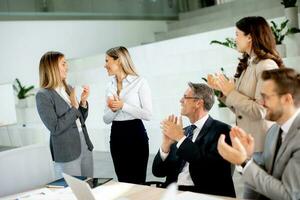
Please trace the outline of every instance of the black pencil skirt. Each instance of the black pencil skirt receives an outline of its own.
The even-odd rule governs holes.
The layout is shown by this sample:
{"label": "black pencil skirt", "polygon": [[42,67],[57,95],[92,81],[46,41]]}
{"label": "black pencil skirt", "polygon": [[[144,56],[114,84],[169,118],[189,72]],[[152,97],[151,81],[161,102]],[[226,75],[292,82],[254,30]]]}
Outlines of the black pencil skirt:
{"label": "black pencil skirt", "polygon": [[119,182],[125,182],[139,184],[143,184],[146,180],[146,176],[147,166],[149,154],[149,149],[148,138],[146,130],[141,119],[136,119],[135,120],[119,121],[113,121],[111,129],[110,144],[110,149],[113,162],[116,174]]}

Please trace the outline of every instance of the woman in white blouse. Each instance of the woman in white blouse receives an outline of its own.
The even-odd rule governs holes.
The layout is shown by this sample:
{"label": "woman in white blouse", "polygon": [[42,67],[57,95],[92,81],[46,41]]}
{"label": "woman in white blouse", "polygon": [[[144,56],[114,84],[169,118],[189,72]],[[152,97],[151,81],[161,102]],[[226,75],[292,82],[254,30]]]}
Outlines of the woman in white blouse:
{"label": "woman in white blouse", "polygon": [[106,94],[106,102],[107,102],[103,119],[106,124],[112,123],[110,141],[110,149],[116,173],[119,181],[139,184],[143,184],[146,179],[146,173],[149,154],[148,136],[142,120],[150,120],[152,113],[152,106],[150,89],[146,80],[138,75],[132,61],[129,53],[126,48],[121,46],[109,49],[106,53],[105,64],[108,74],[108,75],[113,77],[109,82]]}

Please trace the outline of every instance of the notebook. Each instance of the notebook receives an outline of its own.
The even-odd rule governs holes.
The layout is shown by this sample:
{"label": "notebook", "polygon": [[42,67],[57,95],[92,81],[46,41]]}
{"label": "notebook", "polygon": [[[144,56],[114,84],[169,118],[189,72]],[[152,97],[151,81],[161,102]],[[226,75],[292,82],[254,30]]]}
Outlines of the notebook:
{"label": "notebook", "polygon": [[[64,178],[62,178],[57,180],[56,180],[47,184],[46,187],[51,188],[63,188],[68,187],[68,185]],[[73,176],[76,177],[77,179],[84,180],[88,180],[88,178],[84,176]]]}

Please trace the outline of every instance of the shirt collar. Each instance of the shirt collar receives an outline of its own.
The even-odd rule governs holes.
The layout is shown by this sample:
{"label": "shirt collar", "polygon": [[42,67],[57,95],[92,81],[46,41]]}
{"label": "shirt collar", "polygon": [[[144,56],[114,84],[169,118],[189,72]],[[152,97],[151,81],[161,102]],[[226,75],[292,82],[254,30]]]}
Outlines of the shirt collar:
{"label": "shirt collar", "polygon": [[205,116],[204,116],[194,123],[195,126],[196,124],[198,130],[199,129],[200,129],[200,131],[207,120],[209,116],[207,113]]}
{"label": "shirt collar", "polygon": [[288,133],[289,130],[296,117],[297,117],[300,112],[300,109],[298,109],[294,114],[294,115],[287,120],[281,127],[281,129],[282,129],[284,133]]}
{"label": "shirt collar", "polygon": [[[137,77],[136,75],[132,75],[128,74],[123,80],[123,82],[126,81],[130,83],[134,81]],[[115,75],[114,78],[114,82],[117,83],[117,79]]]}
{"label": "shirt collar", "polygon": [[137,76],[128,74],[125,79],[129,82],[131,83],[132,82],[137,78]]}

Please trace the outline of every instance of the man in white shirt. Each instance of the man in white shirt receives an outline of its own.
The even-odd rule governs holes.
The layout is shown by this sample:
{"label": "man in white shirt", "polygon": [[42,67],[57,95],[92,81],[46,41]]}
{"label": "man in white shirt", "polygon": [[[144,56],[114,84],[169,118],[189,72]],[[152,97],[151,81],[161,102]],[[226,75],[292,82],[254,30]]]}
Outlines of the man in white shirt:
{"label": "man in white shirt", "polygon": [[[299,108],[300,104],[300,75],[295,70],[289,68],[277,69],[262,72],[263,85],[261,93],[263,101],[263,105],[267,111],[265,119],[277,122],[268,130],[263,154],[253,154],[254,145],[254,141],[250,134],[245,133],[242,129],[235,127],[231,130],[230,135],[233,147],[229,146],[224,142],[225,136],[223,135],[219,138],[218,149],[223,158],[234,164],[239,165],[245,185],[256,192],[255,197],[252,193],[252,199],[277,199],[279,200],[300,199],[300,112]],[[243,197],[249,199],[249,193]]]}
{"label": "man in white shirt", "polygon": [[[196,192],[235,197],[235,193],[231,173],[231,165],[218,154],[217,147],[218,138],[221,134],[225,134],[229,135],[230,126],[219,121],[212,119],[208,113],[214,103],[214,94],[212,89],[205,84],[201,84],[189,83],[189,86],[180,101],[181,105],[181,115],[188,117],[191,124],[183,129],[181,118],[179,119],[173,115],[162,122],[163,141],[161,147],[154,160],[152,170],[154,175],[158,177],[166,177],[165,186],[173,182],[177,182],[180,190],[186,190]],[[228,143],[230,142],[229,138]]]}

